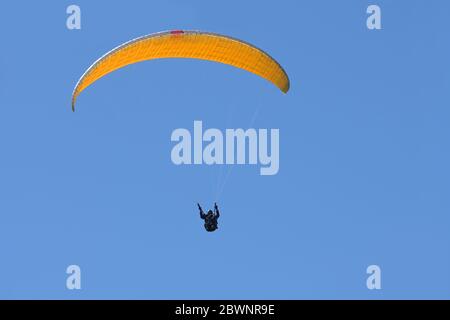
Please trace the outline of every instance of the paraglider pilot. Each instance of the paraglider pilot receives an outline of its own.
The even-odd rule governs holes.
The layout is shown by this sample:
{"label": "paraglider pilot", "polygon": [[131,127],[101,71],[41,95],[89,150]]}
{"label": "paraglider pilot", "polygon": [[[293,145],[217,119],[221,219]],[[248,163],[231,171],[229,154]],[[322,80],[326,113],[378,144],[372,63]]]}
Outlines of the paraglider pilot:
{"label": "paraglider pilot", "polygon": [[198,202],[197,204],[200,211],[200,218],[204,220],[205,220],[204,226],[207,232],[212,232],[219,228],[218,227],[218,221],[217,221],[220,215],[217,204],[215,202],[214,207],[214,212],[210,209],[206,215]]}

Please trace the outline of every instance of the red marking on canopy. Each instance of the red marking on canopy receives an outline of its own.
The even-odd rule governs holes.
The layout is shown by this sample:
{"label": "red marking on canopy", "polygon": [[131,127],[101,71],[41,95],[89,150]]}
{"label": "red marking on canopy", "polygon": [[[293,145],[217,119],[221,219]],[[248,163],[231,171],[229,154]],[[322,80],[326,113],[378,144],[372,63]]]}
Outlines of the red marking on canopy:
{"label": "red marking on canopy", "polygon": [[175,35],[182,34],[185,32],[182,30],[173,30],[171,31],[170,32],[170,33]]}

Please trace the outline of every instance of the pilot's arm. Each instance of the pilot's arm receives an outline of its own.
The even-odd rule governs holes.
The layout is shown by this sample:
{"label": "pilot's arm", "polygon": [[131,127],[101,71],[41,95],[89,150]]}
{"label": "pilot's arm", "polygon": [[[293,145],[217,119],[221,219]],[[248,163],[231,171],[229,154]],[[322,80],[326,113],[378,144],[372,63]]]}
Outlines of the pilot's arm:
{"label": "pilot's arm", "polygon": [[197,203],[200,213],[200,217],[201,219],[205,219],[206,216],[201,207],[200,204]]}
{"label": "pilot's arm", "polygon": [[215,214],[216,218],[219,218],[220,214],[217,204],[215,203],[214,207],[215,211]]}

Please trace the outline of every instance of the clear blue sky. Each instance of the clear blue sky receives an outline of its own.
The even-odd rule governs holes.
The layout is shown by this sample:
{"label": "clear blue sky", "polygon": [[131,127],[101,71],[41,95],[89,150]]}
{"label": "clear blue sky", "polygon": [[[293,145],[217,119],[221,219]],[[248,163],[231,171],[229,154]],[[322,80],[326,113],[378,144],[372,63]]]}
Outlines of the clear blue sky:
{"label": "clear blue sky", "polygon": [[[277,1],[178,1],[110,1],[6,2],[1,4],[0,106],[0,298],[89,298],[188,299],[244,298],[248,299],[355,298],[450,298],[450,125],[450,50],[448,16],[450,5],[449,1]],[[242,70],[209,62],[180,60],[151,61],[124,68],[102,79],[80,95],[77,113],[70,112],[71,93],[78,78],[91,63],[113,47],[135,37],[168,29],[199,29],[241,38],[267,51],[283,65],[291,79],[291,91],[284,96],[272,84]],[[203,120],[205,127],[228,128],[280,128],[280,172],[274,176],[259,176],[259,167],[175,166],[170,159],[172,129],[192,128],[194,120]],[[204,231],[195,203],[212,206],[217,186],[229,174],[218,202],[222,210],[219,230],[211,234]],[[382,7],[382,31],[369,31],[366,27],[366,7],[374,2]],[[65,288],[67,265],[78,264],[82,270],[82,291],[70,291]],[[72,32],[66,28],[66,6],[75,3],[82,9],[82,30]],[[382,268],[382,291],[366,289],[366,268],[373,263]]]}

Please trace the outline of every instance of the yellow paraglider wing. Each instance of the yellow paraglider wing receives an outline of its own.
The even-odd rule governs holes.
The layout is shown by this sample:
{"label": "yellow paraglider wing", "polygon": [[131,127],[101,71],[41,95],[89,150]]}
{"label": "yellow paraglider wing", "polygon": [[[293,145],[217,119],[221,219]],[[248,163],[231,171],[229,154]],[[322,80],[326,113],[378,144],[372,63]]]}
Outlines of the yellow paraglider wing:
{"label": "yellow paraglider wing", "polygon": [[163,58],[190,58],[208,60],[226,64],[251,72],[271,82],[285,93],[289,90],[289,78],[281,66],[271,57],[263,51],[245,42],[218,34],[195,31],[169,31],[148,35],[128,42],[112,50],[99,59],[86,71],[78,82],[73,92],[72,99],[72,109],[75,110],[75,103],[79,94],[90,85],[107,74],[128,65],[147,60]]}

